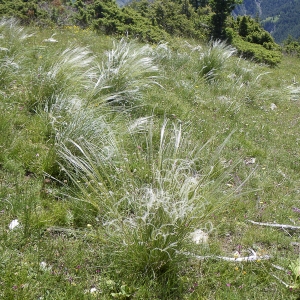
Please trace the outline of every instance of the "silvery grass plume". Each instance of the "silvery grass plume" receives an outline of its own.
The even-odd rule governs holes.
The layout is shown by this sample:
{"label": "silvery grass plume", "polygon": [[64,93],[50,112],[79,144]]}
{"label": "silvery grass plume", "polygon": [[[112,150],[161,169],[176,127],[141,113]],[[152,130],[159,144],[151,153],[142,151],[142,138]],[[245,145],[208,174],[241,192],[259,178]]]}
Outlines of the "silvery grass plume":
{"label": "silvery grass plume", "polygon": [[33,84],[30,88],[31,106],[35,109],[50,111],[52,105],[55,105],[55,101],[60,98],[60,95],[63,94],[68,97],[71,97],[81,93],[86,93],[87,90],[91,88],[90,74],[92,71],[94,58],[91,52],[86,48],[74,46],[66,49],[60,53],[54,55],[48,60],[42,62],[37,71],[31,75]]}
{"label": "silvery grass plume", "polygon": [[[98,155],[106,161],[109,158],[113,157],[117,147],[116,148],[115,136],[112,129],[112,123],[106,123],[105,114],[89,108],[84,108],[84,110],[76,110],[71,114],[66,115],[64,114],[58,115],[54,117],[50,114],[52,121],[52,125],[55,132],[55,143],[57,148],[62,151],[70,151],[69,147],[73,148],[82,145],[83,148],[79,151],[84,155],[83,149],[86,147],[90,148],[91,152],[95,151],[94,155]],[[96,150],[98,146],[99,150]]]}
{"label": "silvery grass plume", "polygon": [[[47,76],[52,79],[58,79],[62,77],[66,83],[74,83],[71,81],[74,81],[82,87],[89,88],[91,84],[87,84],[87,83],[94,59],[91,51],[87,48],[74,46],[66,49],[55,57],[55,61],[51,67],[48,71]],[[74,88],[74,86],[71,87]]]}
{"label": "silvery grass plume", "polygon": [[300,86],[296,84],[298,83],[293,83],[293,85],[288,86],[287,89],[289,95],[291,100],[294,101],[295,101],[299,100],[300,96]]}
{"label": "silvery grass plume", "polygon": [[231,46],[226,44],[226,42],[218,40],[210,42],[208,49],[201,53],[200,60],[200,67],[199,74],[204,77],[208,80],[213,80],[225,66],[229,58],[236,53],[236,49]]}
{"label": "silvery grass plume", "polygon": [[230,69],[231,73],[226,77],[229,78],[231,82],[231,88],[237,90],[237,91],[241,90],[246,87],[250,87],[252,83],[257,83],[258,79],[257,77],[256,79],[257,73],[257,72],[256,68],[249,63],[249,62],[244,59],[240,57],[237,62],[238,63],[232,64]]}
{"label": "silvery grass plume", "polygon": [[92,79],[94,80],[94,87],[91,95],[95,102],[95,103],[108,102],[123,102],[128,103],[133,102],[141,98],[142,92],[144,89],[154,84],[158,84],[158,67],[154,63],[153,59],[149,54],[150,50],[150,46],[148,45],[141,47],[132,42],[127,42],[126,39],[122,39],[118,42],[114,42],[113,50],[107,51],[105,59],[99,66]]}
{"label": "silvery grass plume", "polygon": [[237,63],[231,64],[227,64],[226,70],[227,76],[222,78],[222,80],[210,81],[210,89],[215,97],[211,99],[213,100],[220,109],[227,112],[236,113],[243,107],[245,101],[249,103],[261,95],[262,91],[260,84],[260,79],[264,74],[257,72],[260,70],[242,58],[238,59]]}
{"label": "silvery grass plume", "polygon": [[[117,142],[113,133],[110,129],[111,125],[107,127],[102,126],[102,133],[100,128],[96,129],[98,134],[97,138],[97,146],[83,137],[78,137],[74,139],[57,137],[57,154],[59,158],[58,162],[65,173],[71,180],[76,188],[75,193],[79,194],[75,198],[76,202],[85,204],[93,210],[97,211],[101,218],[105,217],[115,211],[115,203],[119,193],[122,192],[122,187],[128,181],[120,160],[120,153]],[[73,195],[72,190],[70,195]]]}
{"label": "silvery grass plume", "polygon": [[[153,145],[154,126],[150,119],[144,119],[133,122],[129,127],[132,135],[143,133],[146,137],[145,146],[145,153],[128,153],[113,129],[107,134],[102,134],[102,142],[96,145],[83,138],[77,141],[69,140],[67,145],[62,143],[58,153],[61,159],[61,166],[76,187],[77,194],[75,203],[85,202],[98,211],[98,219],[102,221],[102,228],[105,232],[107,239],[103,250],[107,255],[113,268],[129,275],[145,275],[155,278],[168,274],[176,277],[177,273],[187,259],[186,255],[181,252],[189,250],[194,246],[190,234],[200,227],[205,227],[203,220],[207,206],[217,206],[212,197],[219,191],[218,186],[223,179],[221,174],[219,179],[211,179],[212,165],[209,172],[198,166],[202,148],[190,142],[188,134],[184,137],[180,123],[169,128],[167,120],[163,124],[160,131],[160,139],[158,148]],[[135,143],[141,137],[132,137]],[[133,166],[137,166],[138,170],[133,170]],[[127,132],[122,132],[123,138]]]}
{"label": "silvery grass plume", "polygon": [[[96,173],[90,174],[84,165],[80,166],[82,159],[87,158],[86,149],[89,149],[90,157],[96,160],[93,163],[96,171],[96,165],[101,166],[102,162],[103,167],[109,165],[117,150],[114,133],[112,130],[113,126],[113,122],[107,123],[106,118],[107,114],[103,108],[87,107],[84,99],[77,96],[72,96],[61,94],[53,100],[51,105],[46,105],[45,108],[55,139],[55,148],[58,155],[58,162],[66,172],[71,176],[72,171],[77,168],[76,174],[80,170],[84,170],[82,176],[89,174],[85,181],[93,180],[97,177]],[[74,164],[77,158],[78,160],[75,169],[70,163],[70,159]],[[97,182],[101,182],[100,178]]]}
{"label": "silvery grass plume", "polygon": [[149,55],[153,58],[155,62],[160,63],[168,61],[172,59],[173,55],[171,48],[168,45],[168,43],[161,42],[157,45],[152,47],[149,47]]}
{"label": "silvery grass plume", "polygon": [[2,18],[0,21],[0,38],[1,44],[5,43],[8,51],[11,56],[16,54],[17,52],[21,53],[23,48],[22,45],[26,39],[30,38],[34,35],[33,33],[29,34],[24,28],[25,27],[20,26],[18,21],[16,19],[12,18]]}
{"label": "silvery grass plume", "polygon": [[256,65],[251,64],[246,60],[240,57],[237,63],[232,64],[225,69],[229,72],[226,79],[217,81],[214,87],[217,93],[215,94],[220,94],[220,90],[224,95],[218,97],[219,104],[224,104],[228,107],[227,111],[233,111],[237,112],[240,108],[245,102],[249,104],[255,102],[255,99],[263,98],[264,99],[271,99],[277,91],[273,90],[268,90],[265,92],[261,87],[261,82],[262,78],[271,72],[261,72],[260,68]]}
{"label": "silvery grass plume", "polygon": [[[155,150],[153,146],[151,128],[149,128],[147,144],[148,148],[143,161],[140,161],[140,166],[144,165],[145,169],[150,170],[151,174],[148,183],[137,185],[132,192],[128,192],[116,203],[116,207],[129,208],[119,215],[108,219],[105,223],[109,252],[109,259],[114,270],[119,270],[121,274],[128,276],[131,280],[148,277],[153,279],[164,278],[174,279],[183,268],[188,259],[186,252],[195,250],[191,234],[200,227],[208,233],[211,229],[211,224],[204,221],[206,212],[209,206],[217,207],[220,203],[216,203],[214,197],[220,189],[219,184],[223,181],[222,174],[219,179],[211,180],[206,172],[196,165],[203,148],[189,142],[189,135],[184,135],[180,124],[175,124],[170,128],[166,120],[161,127],[159,148]],[[146,167],[146,163],[151,165]]]}
{"label": "silvery grass plume", "polygon": [[53,99],[49,99],[45,104],[44,108],[44,112],[48,113],[51,117],[52,118],[63,118],[64,116],[71,115],[75,114],[82,109],[85,104],[85,100],[81,98],[77,95],[70,95],[66,94],[66,95],[62,93],[63,94],[59,94],[52,96]]}
{"label": "silvery grass plume", "polygon": [[21,63],[25,60],[26,56],[24,49],[24,41],[34,35],[32,34],[28,34],[24,28],[20,26],[18,20],[4,18],[0,20],[0,87],[7,83],[11,83],[19,73],[21,67]]}

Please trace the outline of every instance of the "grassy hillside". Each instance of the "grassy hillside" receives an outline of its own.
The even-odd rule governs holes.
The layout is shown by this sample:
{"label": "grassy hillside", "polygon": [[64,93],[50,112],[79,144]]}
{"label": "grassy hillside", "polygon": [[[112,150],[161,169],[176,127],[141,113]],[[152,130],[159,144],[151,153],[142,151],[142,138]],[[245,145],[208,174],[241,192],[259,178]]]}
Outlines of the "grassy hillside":
{"label": "grassy hillside", "polygon": [[[0,24],[1,45],[0,52],[0,148],[0,205],[1,265],[0,296],[4,299],[297,299],[299,295],[299,240],[297,232],[299,224],[299,107],[300,95],[298,59],[286,56],[278,67],[272,68],[239,58],[231,47],[219,42],[199,46],[195,41],[176,38],[168,44],[148,45],[124,39],[118,40],[73,26],[62,29],[23,28],[11,20],[2,20]],[[293,225],[294,229],[276,228],[254,224],[250,221]]]}

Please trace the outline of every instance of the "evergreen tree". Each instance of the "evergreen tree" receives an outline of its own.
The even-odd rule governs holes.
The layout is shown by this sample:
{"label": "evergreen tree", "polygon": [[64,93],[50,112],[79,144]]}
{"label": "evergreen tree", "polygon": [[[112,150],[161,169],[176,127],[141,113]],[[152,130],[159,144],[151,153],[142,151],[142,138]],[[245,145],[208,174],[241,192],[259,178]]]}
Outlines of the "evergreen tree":
{"label": "evergreen tree", "polygon": [[196,11],[199,7],[203,7],[207,5],[208,5],[209,0],[189,0],[190,4],[195,8]]}
{"label": "evergreen tree", "polygon": [[234,9],[237,4],[241,4],[244,0],[210,0],[210,4],[213,12],[214,12],[214,14],[212,18],[212,34],[213,38],[218,39],[224,39],[225,37],[225,22],[227,18],[231,13]]}

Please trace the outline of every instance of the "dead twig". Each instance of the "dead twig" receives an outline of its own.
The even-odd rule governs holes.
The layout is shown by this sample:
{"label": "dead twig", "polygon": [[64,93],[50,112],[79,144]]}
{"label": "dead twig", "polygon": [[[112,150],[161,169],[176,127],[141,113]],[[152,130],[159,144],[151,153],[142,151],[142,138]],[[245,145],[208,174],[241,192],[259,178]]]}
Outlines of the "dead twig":
{"label": "dead twig", "polygon": [[288,270],[280,266],[273,264],[271,264],[273,267],[279,270],[284,271],[285,271],[287,274]]}
{"label": "dead twig", "polygon": [[280,278],[273,274],[270,274],[275,278],[287,288],[291,288],[291,286],[286,283],[280,279]]}
{"label": "dead twig", "polygon": [[254,250],[250,249],[249,250],[252,254],[252,255],[244,257],[232,257],[216,256],[212,255],[208,256],[200,256],[190,253],[183,253],[199,260],[214,259],[227,261],[234,262],[249,262],[265,260],[268,260],[272,257],[268,255],[259,256],[256,254]]}
{"label": "dead twig", "polygon": [[286,229],[296,230],[300,230],[300,226],[296,226],[284,224],[273,223],[269,223],[257,222],[250,220],[247,221],[249,222],[256,225],[272,227]]}

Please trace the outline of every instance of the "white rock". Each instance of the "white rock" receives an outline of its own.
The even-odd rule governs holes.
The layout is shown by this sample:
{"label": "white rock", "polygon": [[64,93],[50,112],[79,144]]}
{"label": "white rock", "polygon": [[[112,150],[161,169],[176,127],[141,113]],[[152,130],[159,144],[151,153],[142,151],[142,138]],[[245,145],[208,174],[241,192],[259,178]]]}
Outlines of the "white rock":
{"label": "white rock", "polygon": [[195,230],[192,234],[191,232],[191,237],[194,243],[199,244],[206,244],[208,241],[208,234],[202,230],[200,229]]}
{"label": "white rock", "polygon": [[272,103],[271,102],[271,107],[270,105],[271,110],[275,110],[277,108],[276,104]]}
{"label": "white rock", "polygon": [[14,219],[9,225],[9,229],[12,230],[20,225],[18,219]]}
{"label": "white rock", "polygon": [[94,287],[90,289],[90,293],[94,293],[97,292],[97,289]]}
{"label": "white rock", "polygon": [[41,270],[42,269],[44,269],[45,270],[47,266],[47,263],[43,261],[40,263]]}
{"label": "white rock", "polygon": [[251,164],[255,164],[256,162],[256,158],[252,157],[247,158],[245,160],[245,164],[247,165]]}

